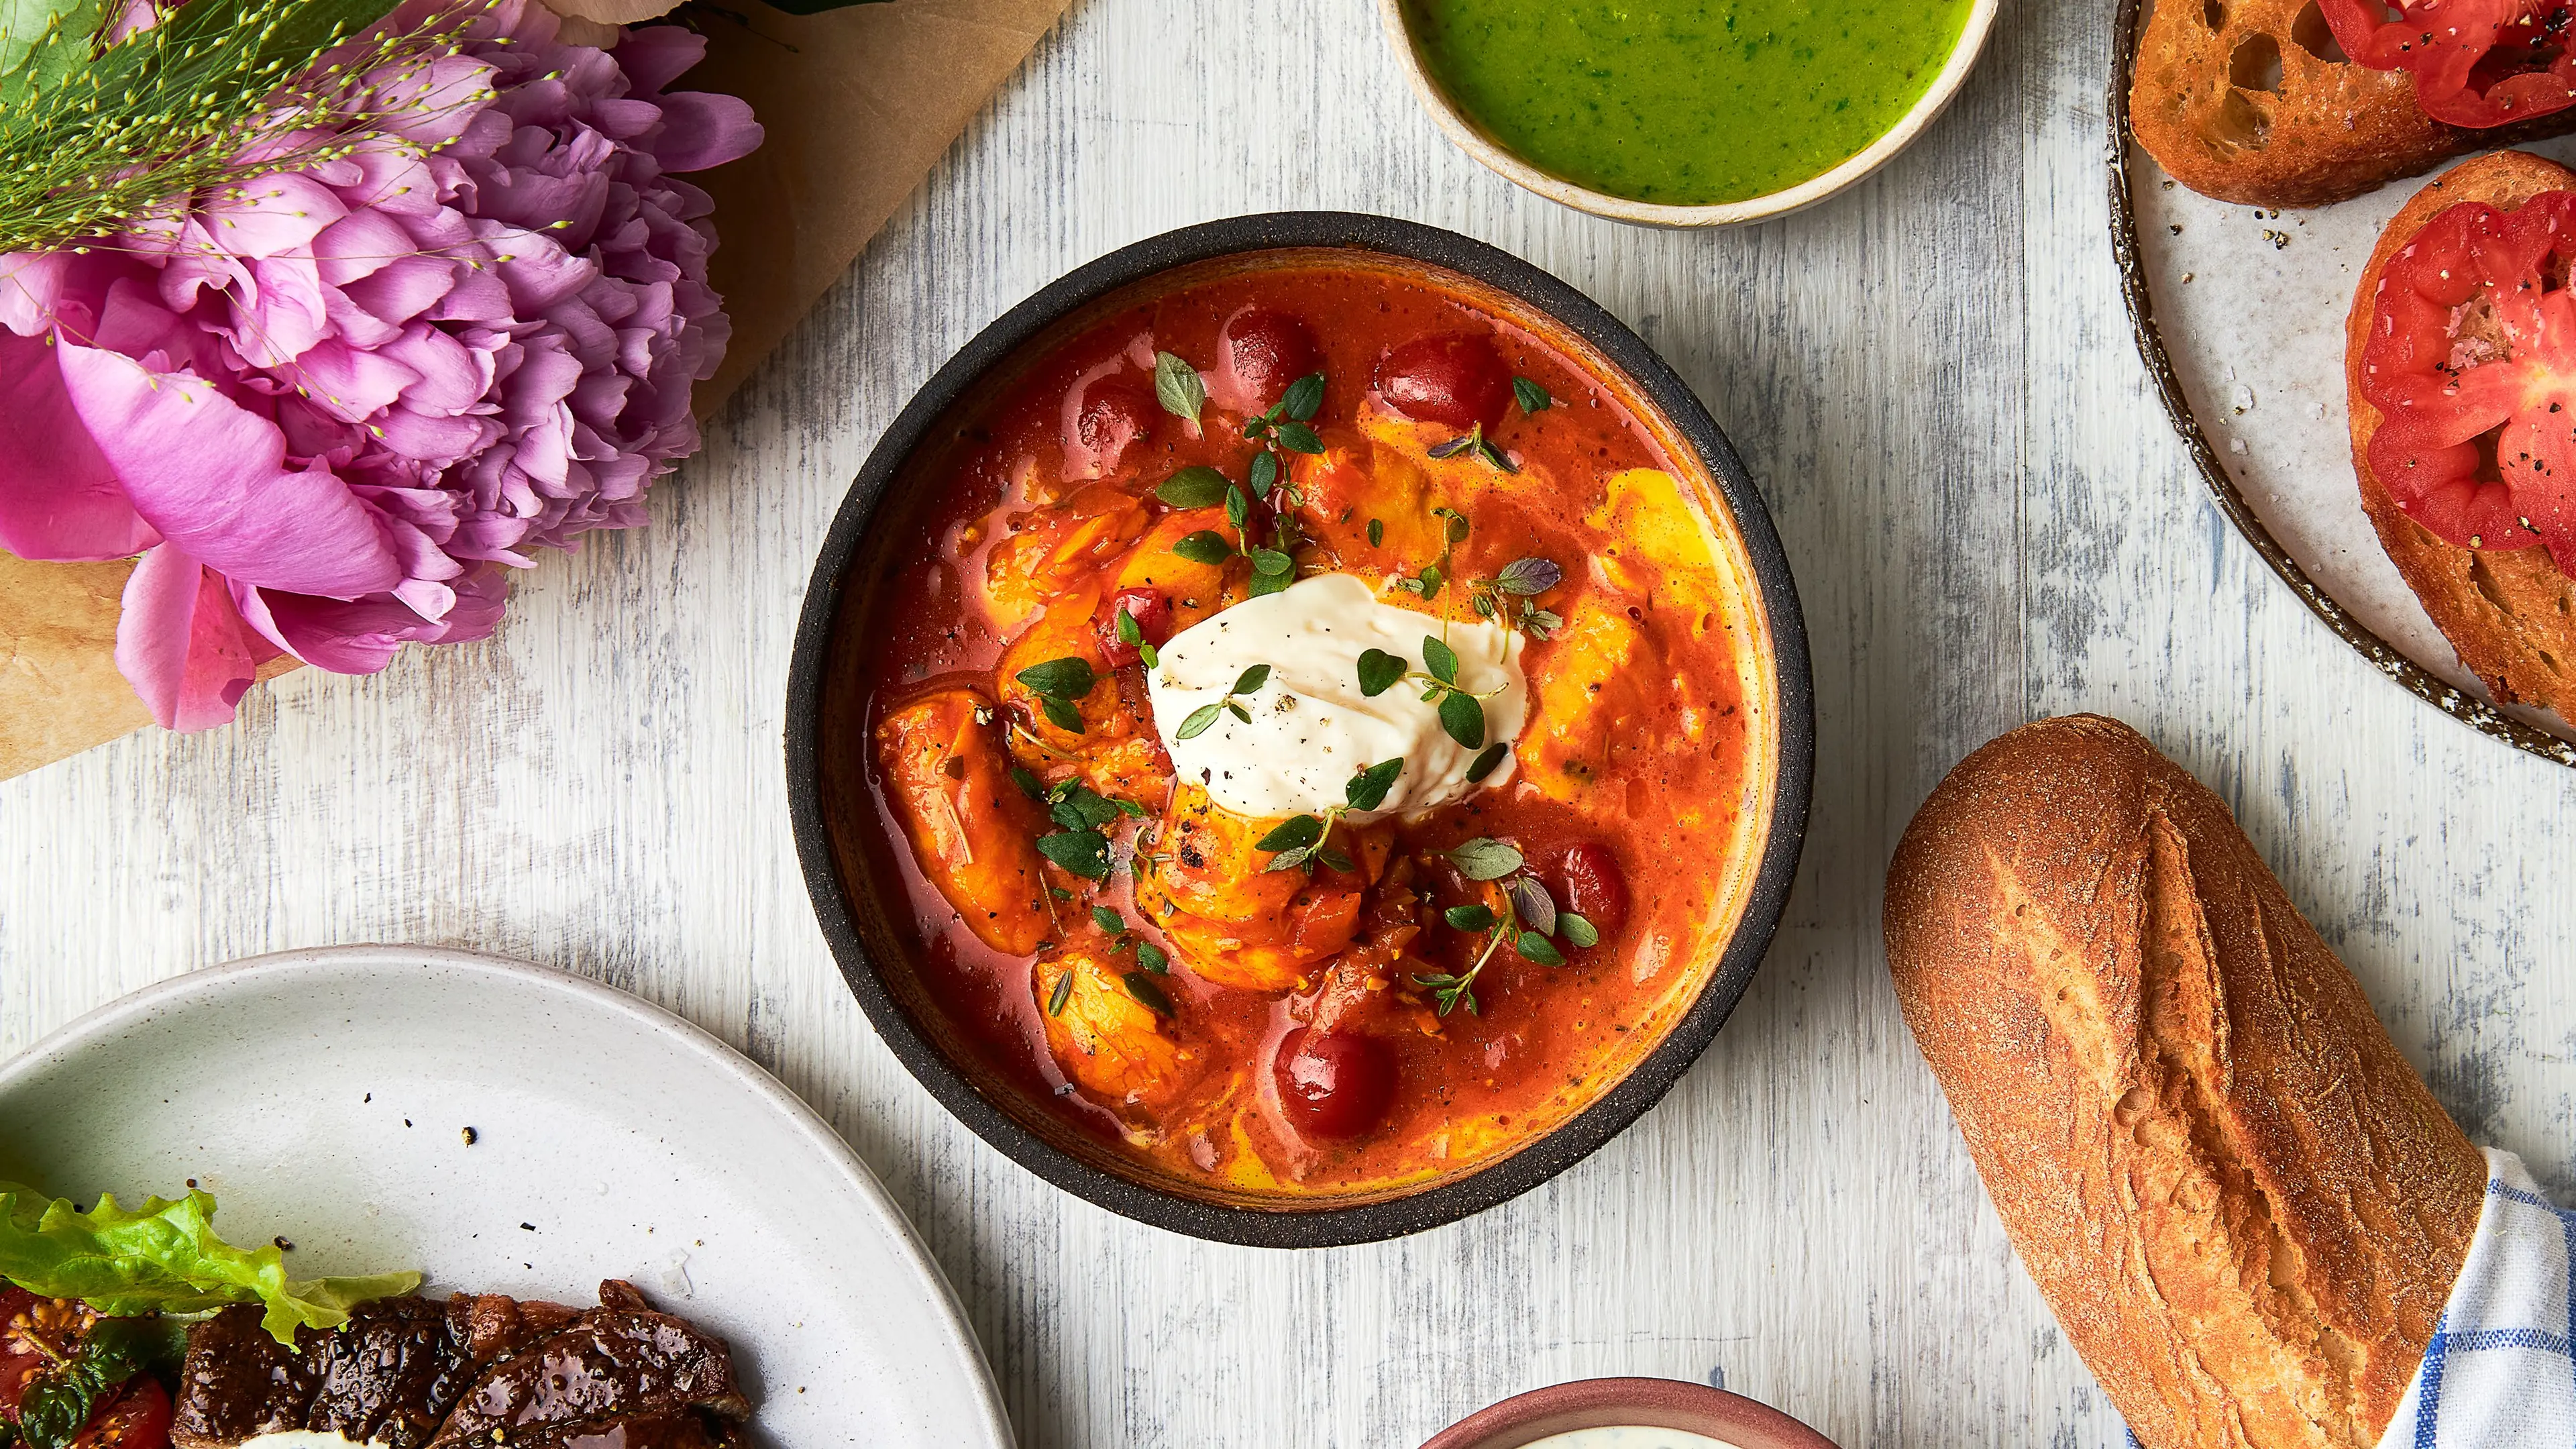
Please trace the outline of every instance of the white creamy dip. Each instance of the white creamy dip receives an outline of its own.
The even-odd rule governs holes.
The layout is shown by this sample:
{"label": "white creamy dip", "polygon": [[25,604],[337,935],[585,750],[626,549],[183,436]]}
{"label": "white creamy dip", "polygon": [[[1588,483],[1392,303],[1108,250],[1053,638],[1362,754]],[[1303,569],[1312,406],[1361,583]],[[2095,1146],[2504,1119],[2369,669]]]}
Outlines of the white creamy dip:
{"label": "white creamy dip", "polygon": [[[1439,618],[1381,602],[1361,578],[1337,573],[1308,578],[1280,592],[1226,609],[1169,639],[1147,679],[1155,722],[1180,779],[1201,783],[1221,808],[1256,819],[1322,812],[1346,804],[1345,786],[1361,769],[1400,756],[1406,761],[1379,810],[1347,812],[1352,821],[1425,811],[1463,798],[1479,786],[1465,778],[1479,751],[1459,745],[1445,730],[1420,678],[1403,680],[1372,698],[1362,694],[1357,662],[1370,648],[1399,656],[1415,671],[1426,673],[1424,640],[1443,633]],[[1472,694],[1500,691],[1483,700],[1486,745],[1515,739],[1527,718],[1527,682],[1519,662],[1524,642],[1517,631],[1477,620],[1451,620],[1445,640],[1458,656],[1458,685]],[[1259,689],[1235,698],[1249,716],[1248,722],[1221,708],[1207,730],[1186,741],[1177,736],[1194,711],[1222,702],[1247,669],[1267,664],[1272,672]],[[1500,785],[1514,768],[1508,756],[1480,785]]]}
{"label": "white creamy dip", "polygon": [[1731,1443],[1689,1431],[1633,1426],[1609,1426],[1571,1431],[1531,1442],[1525,1449],[1737,1449]]}

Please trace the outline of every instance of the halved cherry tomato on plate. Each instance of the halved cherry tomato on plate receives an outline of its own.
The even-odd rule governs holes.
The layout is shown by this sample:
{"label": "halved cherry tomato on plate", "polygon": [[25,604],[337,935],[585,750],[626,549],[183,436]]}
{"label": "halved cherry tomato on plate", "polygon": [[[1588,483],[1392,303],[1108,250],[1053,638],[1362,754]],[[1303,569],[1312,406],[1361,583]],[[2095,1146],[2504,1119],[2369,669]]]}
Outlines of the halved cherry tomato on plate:
{"label": "halved cherry tomato on plate", "polygon": [[2418,106],[2431,118],[2458,126],[2484,128],[2543,116],[2576,104],[2576,53],[2570,47],[2571,7],[2566,0],[2319,0],[2319,6],[2339,45],[2352,60],[2368,68],[2412,73]]}
{"label": "halved cherry tomato on plate", "polygon": [[2509,551],[2546,543],[2561,570],[2576,570],[2576,292],[2568,288],[2569,267],[2576,262],[2576,191],[2536,195],[2510,214],[2482,203],[2462,203],[2438,214],[2384,266],[2363,357],[2361,392],[2385,417],[2366,449],[2371,470],[2408,517],[2459,547]]}
{"label": "halved cherry tomato on plate", "polygon": [[168,1449],[174,1415],[172,1402],[163,1387],[148,1374],[139,1374],[109,1396],[94,1412],[89,1423],[72,1442],[71,1449]]}

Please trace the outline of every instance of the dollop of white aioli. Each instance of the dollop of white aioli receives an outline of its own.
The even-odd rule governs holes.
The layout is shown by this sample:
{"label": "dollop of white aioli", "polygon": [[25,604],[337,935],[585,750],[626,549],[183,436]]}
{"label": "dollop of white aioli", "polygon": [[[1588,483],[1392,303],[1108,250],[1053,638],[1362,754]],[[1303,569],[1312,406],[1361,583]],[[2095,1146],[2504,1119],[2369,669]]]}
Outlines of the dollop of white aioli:
{"label": "dollop of white aioli", "polygon": [[[1222,809],[1257,818],[1320,813],[1346,803],[1346,785],[1361,769],[1400,756],[1406,762],[1378,810],[1346,812],[1352,821],[1427,811],[1510,778],[1512,757],[1476,785],[1465,778],[1477,754],[1447,735],[1420,679],[1407,679],[1372,698],[1362,694],[1357,661],[1370,648],[1396,655],[1425,675],[1424,640],[1443,632],[1439,618],[1381,602],[1364,580],[1336,572],[1312,577],[1279,592],[1233,606],[1179,633],[1163,646],[1147,682],[1156,726],[1181,780],[1200,782]],[[1459,686],[1483,695],[1487,745],[1517,738],[1527,715],[1527,682],[1519,661],[1525,643],[1517,631],[1481,621],[1452,620],[1445,640],[1459,657]],[[1261,689],[1235,698],[1250,716],[1248,722],[1223,709],[1204,732],[1184,741],[1177,734],[1194,711],[1221,702],[1247,669],[1264,663],[1272,669]]]}

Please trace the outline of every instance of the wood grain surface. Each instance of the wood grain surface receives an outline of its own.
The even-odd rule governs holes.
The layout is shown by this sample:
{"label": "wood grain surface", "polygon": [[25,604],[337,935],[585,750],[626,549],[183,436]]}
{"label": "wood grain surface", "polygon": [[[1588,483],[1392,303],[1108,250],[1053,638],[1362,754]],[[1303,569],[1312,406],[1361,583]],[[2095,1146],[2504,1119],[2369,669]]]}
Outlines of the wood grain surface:
{"label": "wood grain surface", "polygon": [[[239,727],[183,740],[151,731],[0,786],[0,1053],[152,979],[285,946],[389,939],[469,946],[566,966],[642,992],[742,1045],[838,1123],[910,1211],[966,1300],[1029,1447],[1402,1449],[1493,1398],[1563,1378],[1620,1372],[1711,1379],[1782,1405],[1848,1446],[2110,1448],[2120,1432],[2015,1263],[1887,986],[1877,926],[1883,865],[1914,806],[1967,749],[2028,718],[2086,708],[2126,717],[2221,792],[2472,1136],[2521,1152],[2561,1194],[2576,1184],[2576,978],[2557,965],[2576,930],[2576,774],[2478,735],[2404,694],[2341,645],[2226,527],[2156,408],[2122,315],[2106,237],[2103,114],[2111,6],[2010,0],[1976,78],[1920,144],[1856,191],[1782,222],[1709,236],[1632,231],[1527,197],[1449,148],[1413,104],[1366,1],[1082,0],[808,323],[716,420],[706,452],[655,495],[653,527],[537,568],[491,643],[410,654],[372,680],[301,671],[253,698]],[[1699,389],[1763,482],[1800,579],[1816,656],[1821,734],[1815,823],[1784,933],[1734,1021],[1672,1095],[1625,1136],[1548,1186],[1473,1220],[1399,1243],[1302,1255],[1199,1244],[1118,1219],[1046,1187],[946,1117],[869,1032],[820,943],[787,835],[779,748],[785,663],[812,549],[876,434],[934,367],[994,315],[1077,262],[1171,226],[1248,211],[1315,206],[1381,211],[1470,232],[1555,270],[1630,322]]]}

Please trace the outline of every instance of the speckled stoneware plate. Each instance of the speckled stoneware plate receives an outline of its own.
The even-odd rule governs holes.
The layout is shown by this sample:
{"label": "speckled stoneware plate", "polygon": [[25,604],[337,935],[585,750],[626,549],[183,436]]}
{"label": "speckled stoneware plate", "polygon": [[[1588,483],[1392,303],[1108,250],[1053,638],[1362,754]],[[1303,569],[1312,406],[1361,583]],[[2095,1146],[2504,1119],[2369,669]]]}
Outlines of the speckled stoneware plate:
{"label": "speckled stoneware plate", "polygon": [[422,1269],[433,1292],[467,1289],[587,1303],[602,1277],[627,1277],[658,1303],[725,1335],[757,1402],[752,1437],[765,1445],[1007,1449],[1012,1438],[986,1365],[946,1283],[885,1191],[821,1118],[750,1062],[690,1023],[625,994],[567,974],[455,951],[355,946],[271,956],[167,980],[76,1021],[0,1068],[0,1172],[73,1196],[169,1190],[192,1178],[220,1199],[219,1226],[236,1242],[285,1236],[299,1275]]}
{"label": "speckled stoneware plate", "polygon": [[[2358,280],[2387,222],[2421,186],[2455,162],[2346,202],[2311,210],[2264,210],[2212,200],[2175,184],[2129,137],[2130,38],[2143,17],[2143,0],[2122,0],[2108,102],[2113,246],[2140,349],[2167,411],[2224,512],[2271,566],[2334,631],[2394,681],[2473,727],[2537,754],[2576,766],[2576,728],[2544,711],[2498,704],[2468,672],[2386,556],[2362,508],[2351,460],[2343,366],[2345,321]],[[2576,137],[2522,147],[2562,162],[2576,163]]]}

